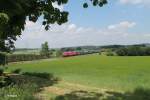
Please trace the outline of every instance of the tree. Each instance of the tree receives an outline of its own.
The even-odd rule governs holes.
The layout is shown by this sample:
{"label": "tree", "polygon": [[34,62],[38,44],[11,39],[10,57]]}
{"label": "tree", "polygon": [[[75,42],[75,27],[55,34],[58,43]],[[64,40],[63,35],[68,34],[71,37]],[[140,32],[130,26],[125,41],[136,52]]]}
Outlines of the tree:
{"label": "tree", "polygon": [[83,49],[81,47],[77,47],[76,49],[77,51],[81,51]]}
{"label": "tree", "polygon": [[42,44],[41,47],[41,53],[40,51],[41,55],[48,57],[50,57],[50,52],[48,44],[48,42],[46,42]]}
{"label": "tree", "polygon": [[131,46],[129,47],[128,48],[128,56],[138,56],[139,55],[140,57],[141,53],[141,48],[136,46]]}
{"label": "tree", "polygon": [[[57,3],[59,5],[67,4],[68,0],[0,0],[0,51],[8,51],[9,49],[14,48],[14,41],[18,40],[17,39],[17,36],[21,36],[22,31],[25,29],[26,20],[28,17],[29,21],[36,22],[41,15],[43,19],[41,24],[45,26],[45,30],[48,30],[50,27],[50,25],[56,23],[60,25],[68,21],[68,12],[64,11],[61,11],[53,6],[53,3]],[[107,3],[107,0],[90,0],[91,2],[94,6],[98,6],[99,5],[100,7]],[[86,8],[88,7],[88,3],[84,3],[82,7]]]}
{"label": "tree", "polygon": [[128,54],[128,49],[124,47],[125,48],[120,48],[116,50],[116,54],[119,56],[127,56]]}
{"label": "tree", "polygon": [[127,47],[121,48],[117,50],[116,49],[116,54],[119,56],[150,56],[150,47],[134,46],[129,46]]}
{"label": "tree", "polygon": [[147,47],[147,49],[146,47],[144,51],[146,52],[144,52],[147,57],[149,55],[150,57],[150,47]]}

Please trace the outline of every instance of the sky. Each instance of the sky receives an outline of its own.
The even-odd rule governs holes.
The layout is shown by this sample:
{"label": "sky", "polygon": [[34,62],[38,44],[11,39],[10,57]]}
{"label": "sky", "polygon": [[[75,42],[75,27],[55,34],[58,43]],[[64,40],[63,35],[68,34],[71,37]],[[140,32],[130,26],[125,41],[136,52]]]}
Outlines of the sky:
{"label": "sky", "polygon": [[52,48],[57,48],[74,46],[95,45],[106,45],[121,44],[125,45],[127,44],[131,44],[150,43],[150,0],[108,0],[108,4],[103,7],[94,7],[91,5],[86,9],[82,6],[84,2],[89,0],[69,0],[68,4],[61,6],[59,6],[56,4],[53,5],[58,8],[62,11],[64,10],[69,12],[69,21],[66,23],[60,26],[56,24],[52,25],[49,31],[45,31],[41,23],[41,18],[35,23],[33,23],[27,20],[26,23],[25,29],[22,33],[22,34],[15,43],[16,47],[19,48],[40,48],[42,43],[46,41],[49,43],[49,47]]}

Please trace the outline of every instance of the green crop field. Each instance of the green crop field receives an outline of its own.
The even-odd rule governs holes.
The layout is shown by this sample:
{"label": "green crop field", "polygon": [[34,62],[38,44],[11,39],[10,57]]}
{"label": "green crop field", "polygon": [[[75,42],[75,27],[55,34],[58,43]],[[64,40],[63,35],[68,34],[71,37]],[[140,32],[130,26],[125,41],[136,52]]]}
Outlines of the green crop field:
{"label": "green crop field", "polygon": [[43,72],[52,73],[62,79],[63,81],[68,82],[75,84],[78,84],[86,86],[112,90],[123,91],[135,89],[135,88],[140,87],[150,88],[150,57],[116,57],[118,56],[111,57],[96,55],[89,55],[87,56],[82,56],[66,58],[63,58],[51,60],[44,60],[31,62],[27,62],[11,64],[8,65],[8,71],[18,68],[21,68],[23,72]]}

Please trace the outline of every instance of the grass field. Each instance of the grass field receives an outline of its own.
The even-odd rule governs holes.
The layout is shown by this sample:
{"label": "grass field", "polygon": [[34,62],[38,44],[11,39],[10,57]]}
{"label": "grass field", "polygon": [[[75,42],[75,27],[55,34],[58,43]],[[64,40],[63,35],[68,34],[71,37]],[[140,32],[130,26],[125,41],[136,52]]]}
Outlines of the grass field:
{"label": "grass field", "polygon": [[62,58],[53,60],[45,60],[30,62],[26,62],[13,64],[9,64],[8,67],[8,71],[10,71],[17,68],[21,68],[23,72],[43,72],[52,73],[60,78],[65,82],[68,82],[74,84],[80,84],[80,85],[92,87],[106,89],[121,91],[125,91],[134,89],[138,87],[150,88],[150,77],[149,79],[150,73],[150,57],[116,57],[118,56],[111,57],[95,55],[89,55],[87,56],[82,56],[66,58]]}

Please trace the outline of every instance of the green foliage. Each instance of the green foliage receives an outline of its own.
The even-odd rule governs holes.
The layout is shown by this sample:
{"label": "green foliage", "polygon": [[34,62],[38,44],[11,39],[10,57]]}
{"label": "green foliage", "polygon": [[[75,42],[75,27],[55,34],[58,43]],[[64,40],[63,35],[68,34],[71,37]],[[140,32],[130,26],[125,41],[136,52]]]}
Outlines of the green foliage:
{"label": "green foliage", "polygon": [[40,54],[49,58],[51,53],[49,49],[48,42],[46,42],[41,45],[41,50]]}
{"label": "green foliage", "polygon": [[[107,4],[107,0],[90,0],[93,5],[94,6],[98,6],[102,7],[103,5]],[[84,8],[88,8],[88,3],[84,3],[83,6]]]}
{"label": "green foliage", "polygon": [[116,51],[117,55],[122,56],[128,55],[127,48],[122,48],[120,49],[119,49]]}
{"label": "green foliage", "polygon": [[116,49],[116,54],[119,56],[150,56],[150,47],[141,47],[133,46],[129,46],[131,47],[121,48],[117,50]]}
{"label": "green foliage", "polygon": [[83,49],[81,47],[77,47],[76,49],[77,51],[81,51]]}
{"label": "green foliage", "polygon": [[150,100],[150,89],[145,89],[147,88],[138,87],[140,88],[136,88],[133,92],[130,92],[126,93],[126,97],[125,100]]}
{"label": "green foliage", "polygon": [[100,50],[99,55],[102,55],[102,52]]}
{"label": "green foliage", "polygon": [[7,64],[7,58],[5,53],[0,52],[0,65],[3,65]]}
{"label": "green foliage", "polygon": [[[19,75],[13,75],[15,74],[11,75],[10,73],[9,77],[4,76],[0,77],[0,85],[3,87],[0,87],[0,100],[41,100],[36,94],[36,93],[41,91],[41,88],[53,85],[54,84],[58,81],[57,80],[53,75],[48,73],[49,74],[45,73],[25,73],[27,74]],[[8,80],[8,77],[10,81],[5,81],[7,80],[6,79]],[[8,82],[11,82],[11,84],[8,84]]]}
{"label": "green foliage", "polygon": [[42,59],[44,59],[48,58],[43,55],[31,54],[9,54],[11,55],[7,55],[7,62],[13,62],[26,61],[30,61]]}
{"label": "green foliage", "polygon": [[84,3],[83,6],[84,8],[88,8],[88,4],[86,3]]}
{"label": "green foliage", "polygon": [[100,93],[93,92],[83,91],[73,91],[73,92],[63,95],[58,96],[54,99],[57,100],[102,100],[99,98],[103,95]]}
{"label": "green foliage", "polygon": [[0,67],[0,76],[3,74],[4,70],[5,69]]}
{"label": "green foliage", "polygon": [[22,70],[18,68],[18,69],[13,70],[12,73],[19,74],[21,71]]}
{"label": "green foliage", "polygon": [[71,47],[67,48],[61,48],[61,51],[64,52],[71,51],[75,51],[76,48],[72,48]]}
{"label": "green foliage", "polygon": [[8,49],[5,45],[5,44],[4,40],[6,40],[2,38],[4,38],[3,34],[5,34],[2,32],[6,31],[5,28],[9,20],[9,18],[7,14],[3,13],[2,14],[0,10],[0,51],[8,51]]}
{"label": "green foliage", "polygon": [[144,51],[145,55],[150,55],[150,47],[146,48],[141,49]]}
{"label": "green foliage", "polygon": [[7,86],[8,86],[13,83],[13,82],[10,77],[6,76],[2,76],[4,75],[0,76],[0,88]]}
{"label": "green foliage", "polygon": [[106,55],[109,56],[114,56],[114,53],[112,52],[106,52]]}
{"label": "green foliage", "polygon": [[55,80],[54,76],[52,75],[54,74],[46,73],[36,73],[26,72],[22,74],[24,75],[33,76],[45,79],[49,79],[48,80],[50,79]]}
{"label": "green foliage", "polygon": [[7,23],[9,20],[9,19],[8,15],[4,13],[0,13],[0,29],[2,29],[2,25],[7,24]]}
{"label": "green foliage", "polygon": [[0,76],[0,88],[4,86],[5,84],[5,77],[1,75]]}
{"label": "green foliage", "polygon": [[35,84],[21,84],[20,86],[16,85],[11,86],[11,85],[7,87],[0,88],[0,99],[3,100],[37,100],[34,96],[34,92],[35,92],[37,87],[36,86]]}
{"label": "green foliage", "polygon": [[57,50],[56,53],[56,57],[61,57],[62,55],[62,51],[61,50]]}
{"label": "green foliage", "polygon": [[101,52],[100,50],[99,55],[111,56],[115,56],[115,52],[110,48],[106,48],[108,49],[101,49]]}

